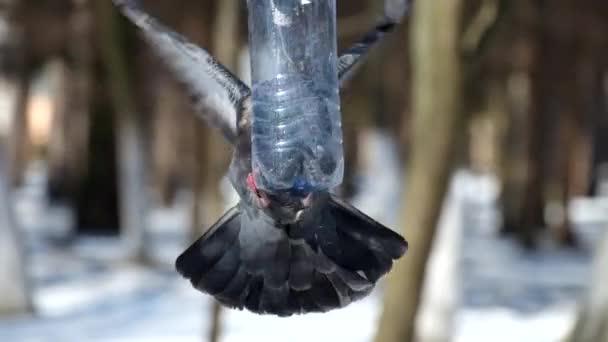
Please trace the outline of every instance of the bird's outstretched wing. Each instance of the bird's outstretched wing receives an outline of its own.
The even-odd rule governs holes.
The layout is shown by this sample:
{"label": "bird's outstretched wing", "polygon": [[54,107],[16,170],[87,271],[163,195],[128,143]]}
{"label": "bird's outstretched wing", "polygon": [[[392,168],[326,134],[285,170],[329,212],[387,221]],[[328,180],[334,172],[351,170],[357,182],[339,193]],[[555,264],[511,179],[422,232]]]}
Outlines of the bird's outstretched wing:
{"label": "bird's outstretched wing", "polygon": [[135,0],[113,0],[114,3],[131,22],[141,29],[145,38],[165,63],[169,66],[177,80],[185,86],[197,110],[209,125],[221,130],[228,141],[234,144],[236,137],[236,128],[237,114],[241,109],[245,100],[250,96],[250,89],[239,79],[205,50],[190,42],[184,37],[166,27],[142,10]]}
{"label": "bird's outstretched wing", "polygon": [[362,61],[372,47],[387,33],[391,31],[400,23],[408,8],[408,4],[409,0],[385,0],[384,11],[384,17],[369,31],[358,41],[352,46],[341,54],[338,61],[338,74],[341,86],[344,86],[353,75],[360,61]]}

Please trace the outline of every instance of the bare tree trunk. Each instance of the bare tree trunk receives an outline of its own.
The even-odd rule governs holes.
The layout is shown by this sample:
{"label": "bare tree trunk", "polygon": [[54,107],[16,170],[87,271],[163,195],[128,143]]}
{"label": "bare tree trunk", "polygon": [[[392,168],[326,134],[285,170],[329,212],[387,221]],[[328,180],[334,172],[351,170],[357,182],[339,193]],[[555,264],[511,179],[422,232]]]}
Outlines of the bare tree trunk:
{"label": "bare tree trunk", "polygon": [[145,222],[147,207],[146,171],[144,156],[144,147],[142,123],[132,115],[119,115],[117,122],[118,126],[117,135],[118,142],[117,146],[118,150],[120,211],[121,215],[120,225],[123,237],[132,258],[138,261],[148,261],[145,246],[146,241]]}
{"label": "bare tree trunk", "polygon": [[546,65],[539,57],[539,38],[538,11],[536,3],[522,0],[514,4],[514,25],[519,27],[514,43],[514,58],[511,66],[514,70],[506,81],[510,114],[508,118],[501,160],[501,169],[502,191],[500,200],[503,213],[503,221],[501,229],[502,233],[513,233],[526,246],[530,248],[535,246],[537,236],[544,225],[544,195],[543,180],[546,173],[547,164],[544,147],[546,146],[548,122],[543,102],[546,82]]}
{"label": "bare tree trunk", "polygon": [[[577,34],[577,22],[580,18],[582,2],[575,3],[568,0],[558,0],[545,7],[539,8],[541,25],[538,41],[537,67],[538,71],[535,87],[544,87],[534,93],[538,98],[533,99],[539,104],[534,108],[544,121],[543,127],[539,127],[540,132],[533,132],[534,135],[548,136],[543,140],[538,141],[555,148],[542,153],[549,156],[546,161],[544,180],[542,180],[544,196],[544,209],[552,209],[546,217],[546,224],[556,241],[563,245],[574,246],[576,241],[568,213],[568,204],[573,195],[573,186],[576,182],[574,163],[583,168],[586,163],[584,155],[579,147],[585,132],[584,105],[581,94],[588,87],[585,56],[585,39]],[[538,154],[530,157],[538,159]]]}
{"label": "bare tree trunk", "polygon": [[412,341],[415,335],[414,325],[423,285],[425,270],[449,176],[458,139],[457,135],[463,120],[461,101],[463,87],[462,66],[459,50],[460,23],[463,2],[456,0],[419,1],[414,8],[412,27],[413,97],[411,149],[405,185],[405,198],[401,229],[410,242],[410,249],[403,259],[397,263],[388,280],[384,303],[384,307],[375,341],[380,342]]}
{"label": "bare tree trunk", "polygon": [[492,68],[495,73],[502,71],[503,75],[499,78],[503,84],[505,112],[501,140],[499,144],[498,177],[501,183],[501,191],[498,200],[502,215],[500,234],[517,234],[521,231],[522,199],[525,195],[525,185],[527,173],[527,163],[526,152],[527,132],[526,121],[530,99],[530,79],[529,75],[530,63],[530,53],[533,42],[533,31],[529,20],[532,4],[524,0],[513,4],[511,13],[509,17],[509,25],[518,28],[517,30],[508,30],[509,34],[502,39],[510,43],[498,47],[492,59]]}
{"label": "bare tree trunk", "polygon": [[27,42],[26,24],[19,15],[22,5],[18,0],[5,0],[0,9],[0,26],[5,28],[0,34],[0,75],[15,92],[15,101],[10,111],[10,127],[8,133],[9,138],[7,147],[8,169],[9,186],[21,184],[27,156],[28,147],[27,112],[27,106],[30,95],[32,76],[32,66],[30,62],[30,53]]}
{"label": "bare tree trunk", "polygon": [[[538,38],[543,34],[538,31],[535,51],[532,58],[530,98],[530,107],[528,112],[527,131],[528,136],[526,150],[526,177],[524,195],[521,199],[522,203],[522,212],[521,221],[517,223],[520,233],[519,237],[525,246],[531,248],[536,246],[538,235],[545,224],[543,213],[545,204],[544,197],[544,179],[547,174],[547,156],[545,149],[550,129],[549,125],[554,123],[548,120],[547,105],[551,98],[549,91],[551,83],[550,77],[552,72],[551,65],[556,61],[546,59],[549,55],[542,59],[541,54],[546,51],[546,47],[542,46],[543,40]],[[542,21],[543,17],[535,17]]]}
{"label": "bare tree trunk", "polygon": [[[377,75],[380,64],[380,56],[377,51],[366,58],[366,62],[359,66],[360,70],[349,82],[348,86],[341,96],[341,100],[345,161],[343,182],[338,189],[340,195],[347,198],[353,196],[357,190],[356,177],[359,169],[361,151],[359,141],[363,130],[370,129],[377,126],[373,119],[379,117],[380,79]],[[372,21],[381,10],[375,7],[373,1],[365,0],[350,1],[346,3],[348,7],[338,13],[346,12],[350,15],[344,19],[347,25],[337,25],[340,30],[339,46],[351,46],[353,39],[359,39],[371,25]],[[362,26],[362,22],[370,23]],[[349,25],[352,27],[344,27]]]}
{"label": "bare tree trunk", "polygon": [[26,275],[26,258],[23,249],[23,242],[14,215],[13,208],[13,204],[10,187],[8,183],[8,170],[6,160],[4,143],[0,141],[0,293],[2,293],[2,300],[0,300],[0,317],[4,315],[16,315],[28,313],[33,311],[31,297]]}
{"label": "bare tree trunk", "polygon": [[184,138],[184,133],[190,131],[192,119],[186,115],[192,114],[184,104],[184,96],[181,95],[177,86],[169,76],[164,73],[159,77],[158,94],[163,96],[157,96],[156,111],[153,121],[153,131],[154,138],[151,143],[152,164],[153,172],[152,178],[154,187],[162,204],[167,205],[173,202],[177,188],[177,180],[186,176],[182,170],[191,170],[184,167],[185,162],[184,153],[179,152],[180,144],[180,138]]}
{"label": "bare tree trunk", "polygon": [[138,92],[133,91],[132,74],[129,70],[129,61],[128,56],[133,53],[128,51],[121,44],[120,25],[116,11],[112,7],[111,2],[94,2],[100,30],[100,41],[102,52],[102,59],[108,73],[108,77],[114,110],[117,115],[117,125],[116,134],[118,159],[120,219],[121,234],[126,243],[130,258],[137,261],[147,261],[147,256],[145,250],[145,222],[147,202],[146,173],[144,138],[144,122],[136,101]]}
{"label": "bare tree trunk", "polygon": [[53,117],[51,138],[48,148],[49,177],[48,192],[52,200],[63,200],[69,203],[74,202],[78,187],[87,170],[87,142],[89,137],[91,102],[93,95],[93,69],[94,59],[92,37],[92,15],[89,1],[74,1],[75,8],[69,16],[70,28],[70,44],[66,48],[68,57],[61,60],[61,76],[55,94],[55,111]]}
{"label": "bare tree trunk", "polygon": [[[2,296],[0,303],[0,316],[24,314],[33,311],[31,297],[26,275],[26,262],[21,235],[14,216],[10,176],[11,168],[9,164],[12,158],[7,157],[7,139],[16,144],[17,140],[11,132],[2,132],[0,139],[0,292]],[[16,3],[8,1],[0,9],[0,25],[10,29],[0,33],[0,93],[0,100],[5,99],[1,104],[0,112],[5,110],[9,113],[15,112],[15,107],[19,106],[19,96],[23,98],[23,94],[18,92],[15,79],[24,76],[11,74],[11,70],[22,68],[18,57],[21,43],[17,38],[16,23],[11,19],[12,12]],[[8,146],[12,153],[17,153],[18,146]]]}
{"label": "bare tree trunk", "polygon": [[108,94],[109,88],[107,80],[102,77],[102,71],[96,68],[94,81],[97,86],[93,96],[89,116],[89,126],[86,145],[88,155],[96,157],[86,159],[85,173],[77,181],[75,188],[74,205],[76,222],[75,224],[76,232],[80,234],[101,234],[118,235],[120,231],[118,200],[117,159],[116,155],[115,122],[116,118],[111,108],[111,100]]}
{"label": "bare tree trunk", "polygon": [[505,90],[508,113],[506,117],[504,131],[500,145],[501,149],[499,156],[499,177],[501,181],[501,191],[499,201],[502,213],[502,223],[499,231],[504,234],[516,234],[521,232],[520,222],[522,221],[521,216],[523,211],[521,199],[525,196],[525,188],[527,163],[526,154],[526,127],[525,123],[528,104],[528,79],[524,72],[514,72],[507,81],[508,85]]}
{"label": "bare tree trunk", "polygon": [[32,84],[32,71],[26,56],[24,57],[18,70],[16,77],[17,92],[16,97],[16,105],[13,112],[12,119],[12,128],[10,133],[11,137],[10,142],[10,172],[11,186],[19,185],[23,182],[23,178],[27,162],[30,147],[29,140],[27,109],[28,103],[30,96]]}
{"label": "bare tree trunk", "polygon": [[[167,66],[155,56],[154,61],[156,67],[160,68],[159,72],[155,72],[156,76],[154,82],[157,86],[155,99],[154,116],[152,121],[153,137],[151,144],[152,163],[153,173],[151,177],[154,188],[162,204],[167,205],[173,201],[181,185],[193,186],[198,176],[198,160],[200,152],[196,145],[197,126],[200,122],[182,86],[178,84],[172,74],[168,71]],[[170,27],[176,28],[195,42],[208,41],[206,32],[201,33],[199,28],[209,26],[213,16],[213,2],[206,2],[200,5],[191,0],[183,1],[183,5],[177,7],[173,2],[157,1],[148,1],[150,13],[158,13],[160,19]],[[192,15],[192,9],[198,6],[203,6],[205,10]],[[200,232],[197,225],[195,230],[191,231],[192,239],[196,238]],[[195,18],[186,23],[184,18],[191,15]]]}
{"label": "bare tree trunk", "polygon": [[410,46],[409,39],[409,25],[400,25],[397,29],[395,33],[386,38],[387,40],[386,46],[389,47],[382,55],[382,95],[383,99],[382,104],[382,111],[386,117],[382,124],[392,136],[396,137],[397,142],[400,147],[400,158],[405,159],[406,153],[405,149],[409,144],[409,122],[411,115],[411,90],[410,92],[411,81],[410,58],[409,49],[405,48],[399,49],[392,49],[396,46]]}
{"label": "bare tree trunk", "polygon": [[505,121],[504,119],[507,113],[506,106],[505,90],[499,82],[494,81],[486,85],[487,91],[485,108],[472,119],[469,131],[469,152],[470,167],[474,171],[486,174],[497,174],[499,170],[499,158],[501,150],[500,144],[504,134]]}
{"label": "bare tree trunk", "polygon": [[596,78],[593,92],[594,96],[594,104],[592,124],[593,130],[593,141],[592,164],[591,176],[592,182],[590,186],[592,194],[600,193],[603,182],[608,182],[608,134],[605,133],[608,132],[608,71],[604,69],[608,67],[599,63],[597,67],[598,71]]}

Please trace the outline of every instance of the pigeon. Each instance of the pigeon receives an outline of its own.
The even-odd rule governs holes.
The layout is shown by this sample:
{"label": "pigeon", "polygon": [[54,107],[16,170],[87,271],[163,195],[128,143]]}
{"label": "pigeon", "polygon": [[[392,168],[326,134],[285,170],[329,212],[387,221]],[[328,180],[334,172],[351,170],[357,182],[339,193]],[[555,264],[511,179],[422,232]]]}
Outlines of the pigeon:
{"label": "pigeon", "polygon": [[[228,173],[229,180],[241,199],[196,241],[176,259],[176,270],[198,290],[210,295],[227,307],[263,314],[282,316],[326,311],[344,307],[368,295],[381,277],[389,272],[394,262],[406,252],[408,245],[403,237],[369,217],[331,192],[316,190],[296,196],[288,192],[273,193],[259,189],[252,174],[251,151],[251,91],[246,85],[204,49],[190,42],[183,36],[173,31],[148,14],[133,0],[113,0],[119,11],[138,27],[145,39],[187,92],[199,114],[209,125],[219,130],[234,150]],[[359,41],[338,57],[338,70],[341,87],[375,43],[398,24],[406,11],[405,1],[393,1],[385,7],[385,17]]]}

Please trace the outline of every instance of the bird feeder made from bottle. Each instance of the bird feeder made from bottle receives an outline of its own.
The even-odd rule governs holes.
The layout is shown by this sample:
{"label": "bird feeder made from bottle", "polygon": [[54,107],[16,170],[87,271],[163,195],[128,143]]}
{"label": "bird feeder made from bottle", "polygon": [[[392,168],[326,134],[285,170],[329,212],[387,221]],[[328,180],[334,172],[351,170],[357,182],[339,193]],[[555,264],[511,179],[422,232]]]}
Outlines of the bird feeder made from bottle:
{"label": "bird feeder made from bottle", "polygon": [[336,9],[335,0],[248,0],[249,20],[249,38],[251,58],[252,86],[252,168],[257,187],[268,192],[292,192],[306,194],[313,191],[330,189],[342,182],[344,163],[339,98],[339,85],[337,67]]}

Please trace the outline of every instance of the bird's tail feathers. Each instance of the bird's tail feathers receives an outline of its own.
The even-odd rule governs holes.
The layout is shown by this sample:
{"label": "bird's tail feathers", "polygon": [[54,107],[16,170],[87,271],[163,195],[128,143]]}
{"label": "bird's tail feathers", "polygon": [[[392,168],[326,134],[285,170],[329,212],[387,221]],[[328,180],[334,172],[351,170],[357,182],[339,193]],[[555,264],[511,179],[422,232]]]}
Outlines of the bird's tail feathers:
{"label": "bird's tail feathers", "polygon": [[320,218],[296,227],[277,227],[267,220],[252,220],[250,214],[235,207],[229,211],[198,240],[177,259],[176,266],[178,271],[192,283],[195,288],[212,295],[220,302],[230,307],[241,309],[245,308],[253,312],[283,316],[312,312],[323,312],[344,306],[369,294],[378,279],[390,270],[394,259],[399,258],[406,250],[407,244],[402,237],[368,217],[350,205],[332,196],[315,217]]}

